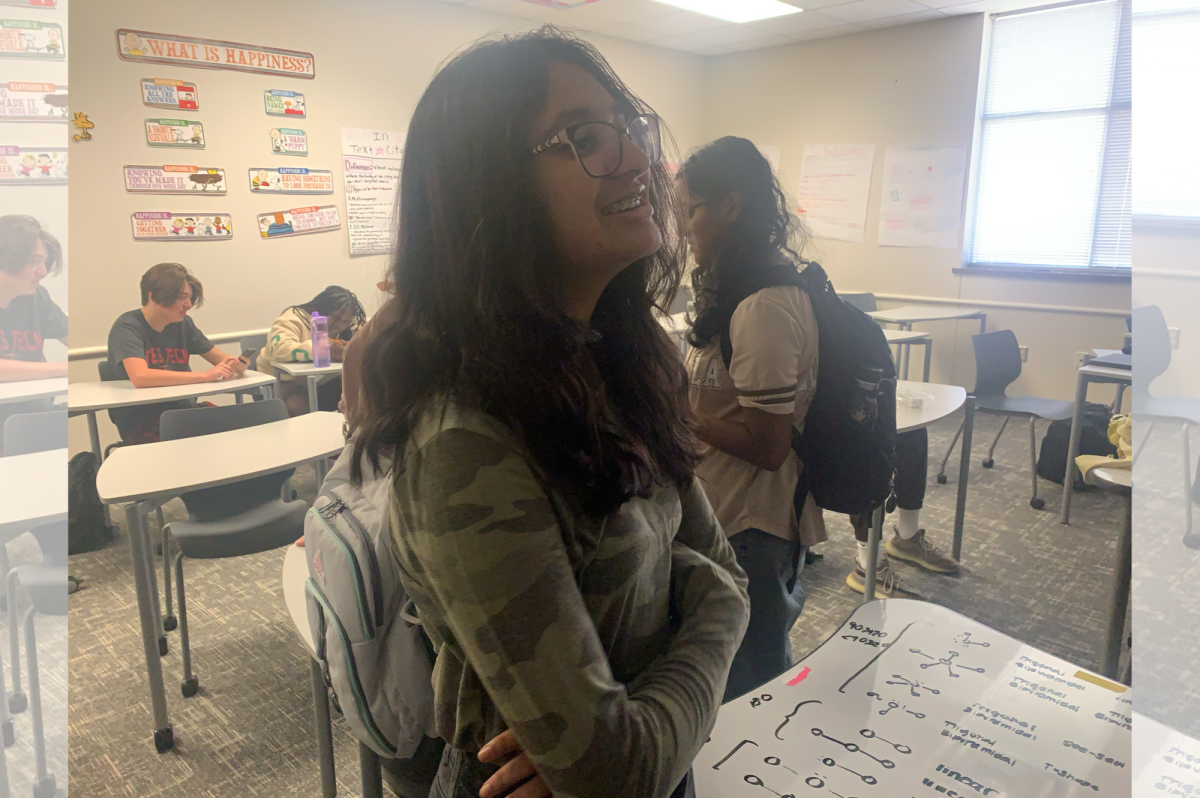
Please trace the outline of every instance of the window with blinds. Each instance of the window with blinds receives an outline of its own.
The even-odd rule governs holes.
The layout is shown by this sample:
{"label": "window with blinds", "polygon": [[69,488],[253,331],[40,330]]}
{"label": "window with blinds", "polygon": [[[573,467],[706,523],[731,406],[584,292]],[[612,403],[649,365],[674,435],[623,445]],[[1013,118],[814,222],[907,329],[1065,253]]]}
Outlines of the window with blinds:
{"label": "window with blinds", "polygon": [[988,58],[969,261],[974,265],[1012,265],[1063,268],[1127,268],[1131,266],[1132,142],[1131,8],[1129,0],[1104,0],[995,16]]}
{"label": "window with blinds", "polygon": [[1138,60],[1135,83],[1138,100],[1136,112],[1137,135],[1134,140],[1134,160],[1137,165],[1134,195],[1134,212],[1137,217],[1150,221],[1193,221],[1200,217],[1200,158],[1195,155],[1197,131],[1200,127],[1200,107],[1195,98],[1195,88],[1200,85],[1200,3],[1195,0],[1139,0],[1134,4],[1133,41]]}

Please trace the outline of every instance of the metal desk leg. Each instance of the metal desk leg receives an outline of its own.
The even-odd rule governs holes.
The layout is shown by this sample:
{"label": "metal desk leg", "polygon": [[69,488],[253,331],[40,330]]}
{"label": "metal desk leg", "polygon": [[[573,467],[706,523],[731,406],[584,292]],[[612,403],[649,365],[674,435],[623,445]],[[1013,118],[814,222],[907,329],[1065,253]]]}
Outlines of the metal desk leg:
{"label": "metal desk leg", "polygon": [[[901,345],[901,372],[904,376],[903,379],[907,380],[908,376],[911,345]],[[899,326],[902,330],[911,332],[912,328],[912,323],[903,323]]]}
{"label": "metal desk leg", "polygon": [[315,658],[310,658],[311,677],[314,703],[315,727],[318,749],[318,760],[320,769],[323,798],[336,798],[337,790],[335,772],[335,764],[328,694],[320,664]]}
{"label": "metal desk leg", "polygon": [[97,465],[103,461],[103,452],[100,441],[98,429],[98,423],[95,411],[90,411],[86,414],[88,424],[90,441],[92,450],[97,459]]}
{"label": "metal desk leg", "polygon": [[1081,433],[1081,421],[1087,394],[1087,388],[1089,381],[1085,374],[1079,373],[1077,377],[1077,386],[1072,424],[1066,466],[1064,474],[1064,485],[1060,517],[1060,523],[1069,524],[1070,508],[1073,490],[1074,478],[1077,471],[1076,464]]}
{"label": "metal desk leg", "polygon": [[316,412],[318,409],[318,398],[317,391],[318,377],[311,375],[307,379],[309,412]]}
{"label": "metal desk leg", "polygon": [[979,313],[980,325],[980,335],[986,334],[986,327],[987,313]]}
{"label": "metal desk leg", "polygon": [[242,404],[244,400],[244,395],[241,391],[235,394],[235,404]]}
{"label": "metal desk leg", "polygon": [[968,395],[964,404],[965,415],[962,430],[962,443],[954,526],[953,545],[952,556],[961,562],[961,554],[965,517],[965,513],[971,456],[972,440],[976,399],[973,395]]}
{"label": "metal desk leg", "polygon": [[1118,678],[1118,666],[1128,609],[1130,595],[1132,551],[1131,538],[1131,528],[1132,496],[1126,496],[1124,500],[1125,507],[1117,550],[1117,559],[1114,579],[1113,598],[1110,608],[1102,674],[1106,677],[1114,680]]}
{"label": "metal desk leg", "polygon": [[359,745],[362,792],[363,798],[383,798],[382,774],[379,756],[370,748],[360,743]]}
{"label": "metal desk leg", "polygon": [[875,600],[875,590],[878,565],[879,551],[882,535],[885,511],[882,505],[873,511],[871,527],[868,533],[868,548],[867,565],[864,584],[863,604]]}
{"label": "metal desk leg", "polygon": [[169,722],[161,662],[158,652],[154,619],[155,598],[152,593],[149,575],[152,570],[148,560],[144,530],[146,509],[141,502],[133,502],[126,506],[131,556],[138,602],[138,611],[154,717],[154,740],[156,749],[160,754],[170,750],[174,746],[173,730]]}
{"label": "metal desk leg", "polygon": [[927,383],[930,382],[932,353],[932,338],[927,338],[924,342],[924,358],[923,381]]}

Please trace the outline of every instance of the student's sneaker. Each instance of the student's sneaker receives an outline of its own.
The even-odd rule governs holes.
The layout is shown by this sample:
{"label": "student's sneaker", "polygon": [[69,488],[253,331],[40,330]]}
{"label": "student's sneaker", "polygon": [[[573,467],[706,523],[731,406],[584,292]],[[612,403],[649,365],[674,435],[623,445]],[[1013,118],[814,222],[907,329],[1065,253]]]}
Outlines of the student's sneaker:
{"label": "student's sneaker", "polygon": [[[897,597],[926,600],[924,596],[904,586],[898,576],[892,571],[888,560],[882,559],[877,568],[875,593],[876,597],[886,598]],[[846,585],[859,594],[864,594],[865,590],[866,574],[862,566],[856,565],[856,569],[847,575]]]}
{"label": "student's sneaker", "polygon": [[897,534],[885,543],[885,550],[889,556],[912,563],[932,572],[947,574],[957,574],[961,568],[959,562],[949,555],[943,552],[926,538],[924,529],[920,529],[911,539],[906,540]]}

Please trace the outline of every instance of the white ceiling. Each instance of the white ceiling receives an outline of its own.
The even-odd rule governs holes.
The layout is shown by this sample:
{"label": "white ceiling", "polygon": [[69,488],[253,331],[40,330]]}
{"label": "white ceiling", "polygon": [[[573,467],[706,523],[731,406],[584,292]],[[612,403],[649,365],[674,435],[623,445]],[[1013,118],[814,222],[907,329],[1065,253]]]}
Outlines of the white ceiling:
{"label": "white ceiling", "polygon": [[709,56],[763,48],[970,13],[1005,11],[1042,5],[1046,0],[782,0],[805,10],[801,13],[751,23],[733,23],[683,10],[652,0],[602,0],[570,9],[554,9],[523,0],[441,0],[461,6],[559,26]]}

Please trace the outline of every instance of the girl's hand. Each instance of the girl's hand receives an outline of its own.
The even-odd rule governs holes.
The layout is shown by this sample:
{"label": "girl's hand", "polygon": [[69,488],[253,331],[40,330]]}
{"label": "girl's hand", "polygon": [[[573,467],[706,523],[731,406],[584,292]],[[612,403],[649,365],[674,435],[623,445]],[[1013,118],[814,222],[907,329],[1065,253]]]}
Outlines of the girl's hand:
{"label": "girl's hand", "polygon": [[501,761],[513,754],[517,755],[510,760],[482,786],[479,798],[495,798],[518,784],[522,786],[508,794],[508,798],[553,798],[553,794],[542,779],[527,754],[523,753],[512,730],[506,730],[483,747],[478,755],[481,762],[492,762]]}

